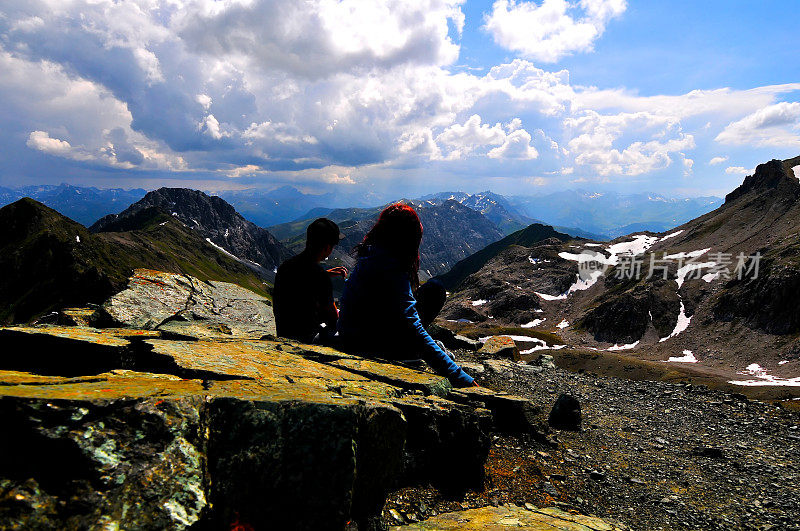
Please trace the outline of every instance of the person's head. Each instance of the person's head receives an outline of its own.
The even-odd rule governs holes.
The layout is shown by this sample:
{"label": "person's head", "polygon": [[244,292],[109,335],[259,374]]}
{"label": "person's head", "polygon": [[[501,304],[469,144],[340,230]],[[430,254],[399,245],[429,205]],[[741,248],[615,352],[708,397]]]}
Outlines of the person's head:
{"label": "person's head", "polygon": [[388,206],[381,213],[377,222],[365,237],[357,249],[359,255],[364,254],[369,246],[378,246],[395,256],[409,273],[413,285],[418,285],[419,249],[423,232],[423,227],[417,214],[411,206],[403,203],[396,203]]}
{"label": "person's head", "polygon": [[332,221],[326,218],[318,218],[309,225],[306,232],[306,250],[323,258],[327,258],[338,243],[340,239],[340,232],[338,226]]}

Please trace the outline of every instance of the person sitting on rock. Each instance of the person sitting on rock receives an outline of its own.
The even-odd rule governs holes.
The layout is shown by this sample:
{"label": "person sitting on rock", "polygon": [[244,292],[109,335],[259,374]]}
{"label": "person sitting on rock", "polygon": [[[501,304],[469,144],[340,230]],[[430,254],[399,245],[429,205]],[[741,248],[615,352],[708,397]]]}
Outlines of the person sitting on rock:
{"label": "person sitting on rock", "polygon": [[331,220],[319,217],[308,226],[305,250],[297,255],[284,261],[277,270],[273,293],[273,304],[277,333],[281,337],[296,339],[307,343],[323,341],[335,333],[338,313],[333,297],[331,276],[339,276],[346,277],[348,273],[345,267],[336,267],[326,270],[319,263],[328,258],[339,241],[341,236],[338,226]]}
{"label": "person sitting on rock", "polygon": [[342,348],[360,355],[392,359],[397,361],[422,358],[438,373],[447,377],[455,387],[464,387],[476,385],[471,377],[465,373],[431,337],[423,326],[431,323],[443,306],[446,294],[443,285],[431,280],[420,286],[418,278],[419,252],[423,228],[418,216],[412,207],[396,202],[382,211],[377,222],[356,248],[357,262],[350,276],[345,282],[338,324],[338,330]]}

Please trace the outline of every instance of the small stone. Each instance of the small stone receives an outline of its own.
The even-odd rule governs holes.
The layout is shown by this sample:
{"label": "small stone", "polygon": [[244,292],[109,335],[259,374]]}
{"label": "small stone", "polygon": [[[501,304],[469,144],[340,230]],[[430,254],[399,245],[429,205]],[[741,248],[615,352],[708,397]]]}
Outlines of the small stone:
{"label": "small stone", "polygon": [[556,401],[550,413],[548,420],[550,426],[556,429],[560,429],[574,431],[579,431],[581,426],[582,417],[580,404],[576,398],[567,394],[561,394]]}
{"label": "small stone", "polygon": [[533,505],[530,503],[526,502],[524,505],[525,508],[530,511],[534,511],[538,509]]}
{"label": "small stone", "polygon": [[390,509],[389,512],[392,517],[395,521],[396,522],[401,524],[405,523],[405,520],[401,513],[395,509]]}
{"label": "small stone", "polygon": [[518,362],[520,359],[519,349],[512,338],[504,336],[493,336],[488,338],[479,351],[479,353],[485,356],[495,358],[507,358]]}
{"label": "small stone", "polygon": [[592,470],[589,474],[590,479],[597,481],[603,481],[607,478],[603,472],[596,470]]}

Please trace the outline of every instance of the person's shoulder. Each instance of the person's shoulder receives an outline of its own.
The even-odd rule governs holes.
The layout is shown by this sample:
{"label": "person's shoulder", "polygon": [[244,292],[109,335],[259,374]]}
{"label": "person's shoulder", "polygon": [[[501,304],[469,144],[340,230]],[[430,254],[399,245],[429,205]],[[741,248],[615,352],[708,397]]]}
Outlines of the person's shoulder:
{"label": "person's shoulder", "polygon": [[299,253],[283,261],[278,268],[278,272],[284,270],[295,269],[299,267],[303,267],[306,261],[303,253]]}

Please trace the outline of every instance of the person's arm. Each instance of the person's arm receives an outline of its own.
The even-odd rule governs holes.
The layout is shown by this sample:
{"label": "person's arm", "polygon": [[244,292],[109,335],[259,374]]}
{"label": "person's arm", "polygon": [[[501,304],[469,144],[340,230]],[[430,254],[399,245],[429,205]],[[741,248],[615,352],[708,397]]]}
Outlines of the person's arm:
{"label": "person's arm", "polygon": [[473,378],[468,375],[438,346],[425,329],[422,324],[416,309],[416,303],[411,290],[410,281],[400,276],[392,285],[392,299],[391,304],[397,304],[396,308],[402,316],[404,327],[413,340],[412,344],[416,347],[424,360],[439,374],[446,376],[454,387],[466,387],[475,385]]}
{"label": "person's arm", "polygon": [[320,316],[328,331],[332,334],[336,331],[336,327],[338,318],[338,308],[337,308],[333,298],[332,284],[329,276],[323,275],[320,279],[320,291],[324,294],[320,309]]}
{"label": "person's arm", "polygon": [[348,274],[348,270],[343,266],[337,266],[326,270],[328,275],[332,277],[339,276],[343,278],[347,278]]}

